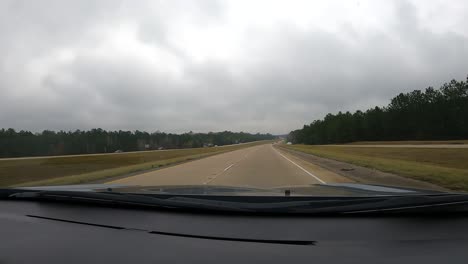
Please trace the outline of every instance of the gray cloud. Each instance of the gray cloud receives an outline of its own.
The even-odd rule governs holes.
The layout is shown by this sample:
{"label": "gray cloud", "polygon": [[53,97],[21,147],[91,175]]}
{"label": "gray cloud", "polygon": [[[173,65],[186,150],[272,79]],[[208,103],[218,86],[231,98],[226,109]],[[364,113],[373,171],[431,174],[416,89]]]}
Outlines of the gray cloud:
{"label": "gray cloud", "polygon": [[[402,1],[393,1],[391,10],[367,9],[368,2],[353,7],[371,21],[353,17],[335,23],[310,21],[304,23],[291,13],[291,19],[276,19],[277,13],[269,13],[268,4],[259,9],[245,10],[255,15],[249,17],[235,13],[237,1],[169,1],[165,2],[89,1],[43,1],[36,3],[25,1],[3,1],[0,6],[0,126],[38,131],[44,129],[87,129],[91,128],[157,130],[173,132],[223,130],[284,133],[324,116],[328,112],[349,111],[387,104],[388,100],[399,92],[439,85],[452,78],[463,79],[468,72],[468,33],[464,27],[466,16],[450,15],[453,10],[434,9],[446,17],[443,24],[430,21],[438,21],[431,4]],[[371,17],[379,18],[374,26]],[[461,0],[459,5],[468,10]]]}

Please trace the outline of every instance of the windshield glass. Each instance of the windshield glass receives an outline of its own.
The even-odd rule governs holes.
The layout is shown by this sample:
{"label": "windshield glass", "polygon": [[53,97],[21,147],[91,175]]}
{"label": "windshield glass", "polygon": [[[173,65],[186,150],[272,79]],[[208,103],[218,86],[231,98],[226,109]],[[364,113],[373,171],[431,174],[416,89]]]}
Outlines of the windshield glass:
{"label": "windshield glass", "polygon": [[422,194],[463,193],[468,190],[468,29],[468,4],[460,0],[447,5],[438,1],[410,1],[81,1],[1,2],[0,10],[0,188],[20,188],[40,190],[207,196],[355,197],[400,196],[412,197]]}

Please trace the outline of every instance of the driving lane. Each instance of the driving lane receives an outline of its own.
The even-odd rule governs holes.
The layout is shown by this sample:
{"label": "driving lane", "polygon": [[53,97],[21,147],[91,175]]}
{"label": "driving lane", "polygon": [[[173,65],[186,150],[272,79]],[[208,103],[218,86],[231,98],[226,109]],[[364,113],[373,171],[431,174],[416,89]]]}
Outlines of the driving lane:
{"label": "driving lane", "polygon": [[219,185],[240,186],[263,187],[271,187],[315,184],[320,183],[343,182],[351,182],[348,179],[317,167],[285,152],[283,152],[271,144],[264,144],[217,155],[185,163],[178,165],[144,173],[110,182],[108,183],[117,184],[144,185],[148,186],[161,185]]}

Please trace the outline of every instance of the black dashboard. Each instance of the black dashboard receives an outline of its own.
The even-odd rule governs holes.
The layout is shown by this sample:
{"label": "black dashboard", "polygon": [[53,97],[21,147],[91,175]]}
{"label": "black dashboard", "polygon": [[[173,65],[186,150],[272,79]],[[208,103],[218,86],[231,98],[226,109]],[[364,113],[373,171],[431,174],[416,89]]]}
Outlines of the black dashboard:
{"label": "black dashboard", "polygon": [[207,263],[431,263],[468,263],[468,216],[435,217],[396,216],[368,217],[256,216],[216,214],[152,210],[141,210],[49,202],[0,200],[0,263]]}

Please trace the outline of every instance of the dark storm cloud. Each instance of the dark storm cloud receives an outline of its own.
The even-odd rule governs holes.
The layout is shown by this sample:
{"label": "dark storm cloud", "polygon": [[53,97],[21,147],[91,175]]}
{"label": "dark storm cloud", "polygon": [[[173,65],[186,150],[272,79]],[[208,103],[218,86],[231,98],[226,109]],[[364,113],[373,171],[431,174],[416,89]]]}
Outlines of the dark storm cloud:
{"label": "dark storm cloud", "polygon": [[[284,133],[324,116],[328,112],[349,111],[387,104],[389,99],[400,92],[439,85],[452,78],[463,79],[468,72],[468,34],[462,25],[466,18],[447,17],[453,27],[442,25],[436,30],[421,15],[420,8],[426,4],[401,1],[392,2],[392,13],[377,26],[364,29],[352,19],[339,22],[331,30],[329,22],[302,25],[283,19],[269,23],[273,16],[268,9],[257,10],[250,19],[231,13],[237,2],[215,1],[201,1],[197,3],[184,1],[151,2],[81,1],[72,2],[54,1],[3,1],[0,8],[0,126],[31,130],[54,129],[87,129],[91,128],[157,130],[176,132],[220,130]],[[384,14],[389,11],[377,9],[371,11]],[[361,2],[359,9],[367,5]]]}

